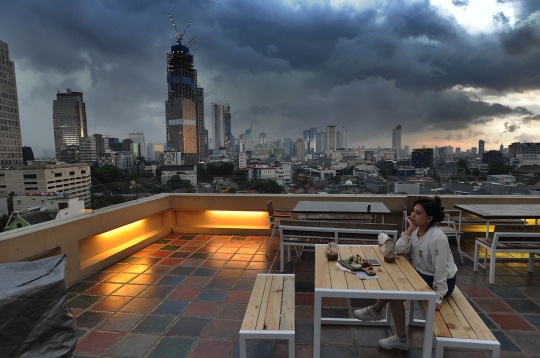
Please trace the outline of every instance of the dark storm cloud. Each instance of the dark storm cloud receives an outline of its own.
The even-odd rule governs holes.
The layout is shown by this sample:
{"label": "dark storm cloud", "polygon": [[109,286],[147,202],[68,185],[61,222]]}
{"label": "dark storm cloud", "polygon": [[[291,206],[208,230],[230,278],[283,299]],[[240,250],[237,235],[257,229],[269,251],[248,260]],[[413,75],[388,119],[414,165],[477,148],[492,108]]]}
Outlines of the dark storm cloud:
{"label": "dark storm cloud", "polygon": [[509,122],[504,122],[505,132],[514,132],[520,128],[520,126],[518,125],[513,121]]}
{"label": "dark storm cloud", "polygon": [[538,47],[540,44],[539,28],[535,22],[530,21],[519,25],[511,31],[505,32],[501,34],[501,42],[505,51],[512,55],[521,55],[531,51],[538,51]]}
{"label": "dark storm cloud", "polygon": [[510,20],[503,12],[499,12],[499,13],[493,15],[493,18],[494,22],[505,25],[508,25],[510,21]]}
{"label": "dark storm cloud", "polygon": [[522,118],[522,122],[525,123],[529,123],[533,121],[540,121],[540,114],[538,114],[536,115],[524,117]]}
{"label": "dark storm cloud", "polygon": [[[536,1],[512,1],[519,11],[521,22],[512,27],[508,24],[499,33],[470,34],[453,19],[442,15],[427,1],[392,0],[373,8],[332,7],[327,4],[296,4],[292,7],[279,1],[251,0],[215,1],[211,0],[169,1],[131,0],[75,2],[71,1],[33,0],[11,2],[0,0],[0,38],[8,43],[17,69],[25,72],[28,88],[19,87],[19,97],[46,104],[40,109],[31,108],[31,103],[21,103],[21,115],[27,112],[28,121],[40,120],[40,125],[47,126],[52,141],[52,101],[57,90],[68,88],[84,92],[90,126],[95,125],[97,131],[121,134],[136,130],[144,132],[151,141],[162,141],[164,136],[164,101],[166,97],[166,54],[174,43],[175,32],[167,15],[171,13],[180,32],[191,22],[184,43],[195,37],[195,42],[191,49],[199,75],[199,85],[205,88],[206,118],[210,116],[209,103],[230,100],[233,117],[233,129],[241,133],[252,122],[276,138],[301,136],[300,130],[315,126],[321,131],[331,121],[348,129],[352,139],[367,140],[387,133],[389,127],[401,124],[419,133],[429,130],[453,131],[466,130],[472,125],[491,122],[495,118],[517,117],[534,118],[529,109],[482,102],[452,89],[469,87],[497,91],[503,96],[506,92],[540,89],[538,70],[540,59],[538,25],[531,16],[540,6]],[[501,23],[507,23],[509,19],[502,13],[493,15]],[[453,0],[455,6],[467,6],[467,0]],[[32,137],[23,133],[24,140]]]}

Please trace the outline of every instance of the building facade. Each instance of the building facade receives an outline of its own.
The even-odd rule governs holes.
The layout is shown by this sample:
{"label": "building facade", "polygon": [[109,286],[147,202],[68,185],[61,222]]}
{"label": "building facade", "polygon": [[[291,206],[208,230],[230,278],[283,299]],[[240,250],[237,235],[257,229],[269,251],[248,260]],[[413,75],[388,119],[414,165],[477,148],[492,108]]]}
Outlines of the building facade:
{"label": "building facade", "polygon": [[78,150],[80,143],[80,138],[87,137],[87,120],[85,106],[82,92],[74,92],[68,88],[65,93],[57,92],[57,99],[53,101],[53,119],[54,135],[56,158],[60,161],[71,163],[79,161]]}
{"label": "building facade", "polygon": [[134,152],[135,152],[137,156],[141,156],[146,158],[147,154],[146,153],[146,147],[144,133],[138,132],[134,133],[130,133],[128,134],[128,138],[132,140],[134,145]]}
{"label": "building facade", "polygon": [[326,131],[326,140],[327,144],[325,150],[328,151],[332,151],[337,149],[337,145],[336,126],[332,123],[331,123],[327,126]]}
{"label": "building facade", "polygon": [[62,193],[69,193],[70,197],[77,197],[82,198],[88,207],[90,204],[90,198],[91,176],[90,167],[85,164],[53,164],[20,166],[11,167],[10,169],[0,169],[0,196],[4,197],[13,191],[17,196],[26,195],[26,193],[38,193],[35,195],[46,195],[53,192]]}
{"label": "building facade", "polygon": [[17,164],[23,164],[22,145],[20,122],[16,81],[14,61],[10,60],[8,44],[0,40],[0,91],[1,95],[0,100],[0,165],[3,166]]}
{"label": "building facade", "polygon": [[413,149],[411,157],[411,164],[416,168],[433,168],[433,148],[422,148],[420,149]]}

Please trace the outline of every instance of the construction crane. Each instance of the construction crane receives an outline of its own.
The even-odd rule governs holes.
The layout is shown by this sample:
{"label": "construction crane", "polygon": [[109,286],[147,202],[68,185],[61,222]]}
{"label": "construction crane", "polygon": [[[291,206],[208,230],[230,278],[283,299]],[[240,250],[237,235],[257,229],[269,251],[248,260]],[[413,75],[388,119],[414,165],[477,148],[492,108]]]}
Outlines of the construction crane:
{"label": "construction crane", "polygon": [[191,24],[191,22],[189,22],[185,29],[183,33],[180,33],[177,28],[171,15],[170,13],[169,16],[169,17],[176,32],[176,42],[180,44],[181,44],[182,41],[185,34],[187,30]]}

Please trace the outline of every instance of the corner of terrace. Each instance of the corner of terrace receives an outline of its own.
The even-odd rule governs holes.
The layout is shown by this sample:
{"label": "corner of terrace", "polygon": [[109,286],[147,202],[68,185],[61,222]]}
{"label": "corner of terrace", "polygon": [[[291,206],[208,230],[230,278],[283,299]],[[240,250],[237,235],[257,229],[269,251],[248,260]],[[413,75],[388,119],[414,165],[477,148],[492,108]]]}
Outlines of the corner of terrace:
{"label": "corner of terrace", "polygon": [[[99,210],[60,222],[49,222],[0,234],[0,263],[33,260],[60,254],[66,254],[65,278],[70,308],[77,320],[79,337],[75,357],[238,357],[240,352],[238,335],[258,273],[280,273],[279,253],[279,232],[267,256],[267,248],[271,233],[266,203],[271,199],[275,208],[291,209],[300,201],[383,203],[391,212],[384,217],[384,223],[395,224],[400,232],[404,210],[411,198],[404,195],[301,195],[257,195],[162,194]],[[517,260],[524,255],[498,254],[507,260],[497,260],[494,285],[489,283],[489,272],[481,268],[476,273],[470,258],[461,263],[456,240],[449,238],[458,269],[457,285],[472,307],[500,344],[502,357],[539,357],[540,348],[540,263],[535,263],[533,272],[528,272],[527,262]],[[411,343],[409,352],[386,351],[378,348],[377,341],[394,333],[393,326],[348,326],[331,324],[320,327],[320,357],[421,356],[425,329],[411,326],[408,333]],[[295,349],[297,357],[314,357],[315,275],[315,254],[306,250],[299,259],[294,252],[284,271],[295,275]],[[538,203],[536,198],[528,196],[443,196],[443,205],[450,210],[455,205],[492,204],[520,205]],[[352,310],[370,303],[370,299],[322,297],[322,316],[351,318]],[[256,340],[247,343],[247,357],[286,357],[288,350],[287,340]],[[470,225],[462,228],[461,249],[466,255],[474,256],[474,242],[476,237],[485,235],[486,225]],[[463,349],[445,349],[444,357],[464,356]],[[465,349],[468,357],[482,357],[485,353]]]}

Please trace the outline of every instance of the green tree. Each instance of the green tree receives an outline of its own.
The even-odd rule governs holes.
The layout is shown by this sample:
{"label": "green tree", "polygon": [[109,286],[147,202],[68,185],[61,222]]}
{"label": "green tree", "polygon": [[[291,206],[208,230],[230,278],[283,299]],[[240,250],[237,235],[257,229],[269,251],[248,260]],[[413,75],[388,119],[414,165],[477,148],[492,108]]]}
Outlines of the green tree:
{"label": "green tree", "polygon": [[505,165],[501,162],[496,162],[489,165],[488,174],[488,175],[492,175],[507,174],[511,173],[513,168],[511,166]]}
{"label": "green tree", "polygon": [[110,165],[106,165],[101,167],[91,167],[92,184],[104,184],[126,180],[129,180],[124,172],[119,168],[115,166]]}
{"label": "green tree", "polygon": [[471,175],[471,171],[467,162],[465,159],[460,159],[456,164],[458,168],[464,168],[465,175]]}
{"label": "green tree", "polygon": [[177,175],[173,175],[167,182],[167,189],[169,192],[184,188],[185,188],[187,192],[195,192],[195,188],[194,187],[189,180],[185,180],[180,178],[181,177]]}

